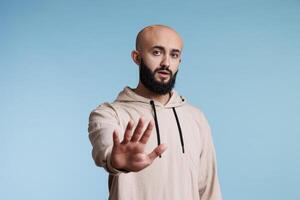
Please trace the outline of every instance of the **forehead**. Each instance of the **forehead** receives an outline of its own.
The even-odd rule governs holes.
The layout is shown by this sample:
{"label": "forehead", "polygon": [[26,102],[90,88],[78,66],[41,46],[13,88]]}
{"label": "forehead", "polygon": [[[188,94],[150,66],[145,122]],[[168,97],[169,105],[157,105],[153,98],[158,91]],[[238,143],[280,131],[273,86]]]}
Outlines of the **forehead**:
{"label": "forehead", "polygon": [[141,41],[141,48],[145,50],[152,48],[154,46],[161,46],[167,49],[176,49],[181,50],[183,46],[183,44],[182,40],[178,34],[175,31],[164,28],[157,28],[155,29],[145,30],[145,31],[142,36]]}

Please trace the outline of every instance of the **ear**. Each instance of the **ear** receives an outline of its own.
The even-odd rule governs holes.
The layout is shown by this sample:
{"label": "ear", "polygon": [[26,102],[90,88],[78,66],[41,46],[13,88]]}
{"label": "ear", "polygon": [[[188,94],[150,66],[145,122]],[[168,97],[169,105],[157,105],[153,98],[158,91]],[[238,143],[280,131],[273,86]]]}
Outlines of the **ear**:
{"label": "ear", "polygon": [[131,57],[134,62],[138,65],[140,65],[140,55],[138,51],[134,50],[131,52]]}

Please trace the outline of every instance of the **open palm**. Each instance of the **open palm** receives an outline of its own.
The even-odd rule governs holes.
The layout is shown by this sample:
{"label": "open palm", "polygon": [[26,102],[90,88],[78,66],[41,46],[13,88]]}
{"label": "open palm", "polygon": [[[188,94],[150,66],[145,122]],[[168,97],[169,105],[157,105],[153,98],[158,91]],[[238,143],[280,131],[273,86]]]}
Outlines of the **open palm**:
{"label": "open palm", "polygon": [[149,122],[145,130],[143,131],[144,126],[144,122],[143,118],[140,118],[136,127],[132,135],[133,127],[133,122],[131,121],[128,122],[124,135],[123,141],[121,143],[117,134],[116,129],[113,134],[113,147],[111,155],[111,163],[113,167],[117,169],[135,172],[139,171],[145,168],[151,164],[155,158],[156,158],[160,155],[166,150],[166,145],[162,144],[156,147],[152,152],[148,154],[144,152],[145,147],[152,132],[153,128],[153,121]]}

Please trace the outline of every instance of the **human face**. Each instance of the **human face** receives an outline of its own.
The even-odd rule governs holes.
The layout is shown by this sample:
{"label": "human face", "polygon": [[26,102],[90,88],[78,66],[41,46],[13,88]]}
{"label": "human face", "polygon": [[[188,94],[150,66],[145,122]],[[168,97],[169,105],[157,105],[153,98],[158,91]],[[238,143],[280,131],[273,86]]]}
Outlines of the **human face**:
{"label": "human face", "polygon": [[149,31],[144,34],[142,47],[140,51],[141,58],[143,59],[144,63],[153,73],[155,81],[164,84],[170,82],[172,75],[176,73],[178,69],[181,59],[182,42],[178,34],[171,30],[167,29],[155,29]]}
{"label": "human face", "polygon": [[[173,76],[173,73],[168,69],[164,67],[157,68],[154,72],[151,71],[148,66],[144,63],[143,59],[141,59],[140,70],[139,68],[140,77],[140,81],[146,88],[154,93],[163,95],[168,93],[172,90],[175,85],[176,77],[178,70]],[[170,74],[170,78],[168,82],[165,83],[155,80],[155,74],[162,70],[167,72]]]}

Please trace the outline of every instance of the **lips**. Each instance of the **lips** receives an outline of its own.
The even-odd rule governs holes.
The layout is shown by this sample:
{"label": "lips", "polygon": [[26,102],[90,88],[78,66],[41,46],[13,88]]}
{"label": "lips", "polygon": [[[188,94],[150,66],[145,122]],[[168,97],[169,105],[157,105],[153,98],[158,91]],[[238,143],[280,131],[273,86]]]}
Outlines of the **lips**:
{"label": "lips", "polygon": [[158,74],[166,75],[170,75],[170,72],[165,70],[160,70],[156,72],[160,73]]}
{"label": "lips", "polygon": [[162,78],[167,78],[172,74],[168,71],[164,70],[161,70],[157,71],[158,75]]}

